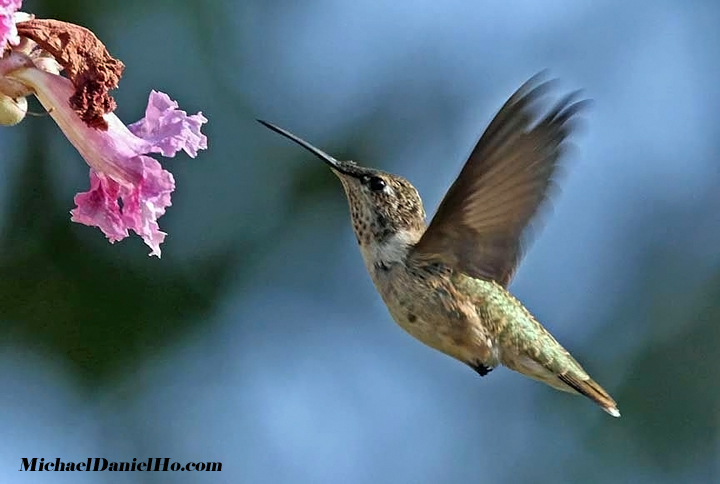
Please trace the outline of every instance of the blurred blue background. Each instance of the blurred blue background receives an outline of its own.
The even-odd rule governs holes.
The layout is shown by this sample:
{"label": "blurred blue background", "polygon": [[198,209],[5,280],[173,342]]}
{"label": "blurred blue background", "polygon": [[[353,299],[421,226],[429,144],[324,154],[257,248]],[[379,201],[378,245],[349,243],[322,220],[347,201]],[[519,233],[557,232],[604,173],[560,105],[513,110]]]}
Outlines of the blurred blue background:
{"label": "blurred blue background", "polygon": [[[88,188],[87,167],[49,117],[29,118],[17,127],[0,129],[0,385],[0,482],[226,483],[707,483],[720,482],[720,112],[720,3],[709,0],[438,2],[299,1],[44,1],[26,1],[24,11],[89,26],[128,67],[116,96],[120,118],[129,123],[141,118],[151,88],[165,91],[190,113],[204,112],[210,148],[196,159],[160,160],[177,178],[173,205],[159,223],[168,234],[161,260],[147,257],[148,250],[136,236],[111,246],[97,229],[69,223],[73,195]],[[582,88],[594,101],[543,225],[510,287],[617,400],[624,417],[613,420],[587,400],[563,394],[501,368],[482,380],[466,367],[417,343],[393,323],[366,273],[353,236],[341,185],[319,160],[254,122],[256,116],[278,123],[336,156],[402,174],[417,186],[431,215],[487,123],[505,100],[527,78],[546,67],[566,91]],[[165,456],[177,461],[221,461],[223,472],[74,473],[70,475],[18,472],[22,456],[77,461],[96,456],[120,462]]]}

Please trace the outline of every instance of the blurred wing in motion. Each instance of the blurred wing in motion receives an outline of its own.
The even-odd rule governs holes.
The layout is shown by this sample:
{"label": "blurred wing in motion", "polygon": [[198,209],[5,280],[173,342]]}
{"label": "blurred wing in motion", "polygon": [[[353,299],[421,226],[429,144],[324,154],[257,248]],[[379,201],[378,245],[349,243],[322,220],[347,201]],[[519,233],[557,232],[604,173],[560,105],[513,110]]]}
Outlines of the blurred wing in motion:
{"label": "blurred wing in motion", "polygon": [[474,277],[493,280],[507,287],[522,255],[522,238],[523,232],[549,191],[557,165],[565,150],[567,139],[573,130],[572,119],[588,104],[586,100],[576,101],[577,92],[563,98],[543,117],[536,115],[536,104],[551,88],[551,82],[538,82],[539,75],[533,77],[519,88],[501,108],[476,145],[460,174],[447,193],[427,230],[413,250],[411,256],[423,261],[445,263]]}

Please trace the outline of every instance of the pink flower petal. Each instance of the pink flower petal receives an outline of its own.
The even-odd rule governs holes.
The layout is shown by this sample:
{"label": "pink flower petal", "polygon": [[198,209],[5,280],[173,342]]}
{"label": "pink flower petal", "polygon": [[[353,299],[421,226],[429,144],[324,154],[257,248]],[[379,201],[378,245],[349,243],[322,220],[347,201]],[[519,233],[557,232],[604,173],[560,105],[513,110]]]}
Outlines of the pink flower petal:
{"label": "pink flower petal", "polygon": [[160,256],[160,244],[164,241],[166,234],[159,230],[157,219],[165,214],[165,209],[171,205],[171,194],[175,187],[174,179],[170,173],[162,168],[159,162],[152,158],[145,156],[139,156],[143,166],[143,180],[138,184],[122,188],[120,193],[123,203],[123,220],[126,226],[136,232],[152,250],[151,255]]}
{"label": "pink flower petal", "polygon": [[77,194],[74,199],[77,207],[71,211],[71,221],[91,226],[98,226],[112,243],[121,240],[128,236],[128,231],[123,219],[118,200],[120,185],[110,178],[91,169],[90,174],[91,187],[89,191]]}
{"label": "pink flower petal", "polygon": [[23,0],[0,0],[0,56],[8,44],[12,45],[16,45],[19,43],[19,39],[14,17],[15,12],[20,9]]}
{"label": "pink flower petal", "polygon": [[[171,205],[171,194],[175,187],[173,175],[162,168],[159,162],[147,156],[137,156],[136,160],[141,166],[141,180],[133,184],[121,184],[106,175],[90,169],[91,189],[87,192],[78,194],[74,199],[77,207],[71,211],[72,221],[100,228],[112,243],[128,236],[128,228],[137,233],[152,250],[150,255],[161,256],[160,244],[164,241],[166,233],[160,231],[157,219],[165,213],[165,209]],[[122,208],[118,200],[122,200]]]}
{"label": "pink flower petal", "polygon": [[207,148],[207,137],[200,132],[201,126],[208,121],[201,113],[188,116],[186,112],[178,109],[178,103],[170,99],[167,94],[152,90],[149,97],[148,104],[144,118],[139,121],[128,126],[129,130],[137,136],[153,144],[152,152],[157,152],[167,157],[173,157],[178,151],[183,150],[190,156],[194,158],[198,150]]}

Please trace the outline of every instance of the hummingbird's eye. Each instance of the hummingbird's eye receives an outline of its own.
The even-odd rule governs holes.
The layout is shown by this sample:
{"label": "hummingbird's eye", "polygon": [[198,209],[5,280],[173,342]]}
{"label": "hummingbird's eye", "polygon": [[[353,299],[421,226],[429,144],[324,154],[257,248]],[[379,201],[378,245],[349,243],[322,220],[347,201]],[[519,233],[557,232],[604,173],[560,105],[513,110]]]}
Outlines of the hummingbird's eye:
{"label": "hummingbird's eye", "polygon": [[378,192],[383,191],[386,186],[386,182],[382,178],[375,176],[365,176],[362,180],[363,183],[370,188],[371,191]]}

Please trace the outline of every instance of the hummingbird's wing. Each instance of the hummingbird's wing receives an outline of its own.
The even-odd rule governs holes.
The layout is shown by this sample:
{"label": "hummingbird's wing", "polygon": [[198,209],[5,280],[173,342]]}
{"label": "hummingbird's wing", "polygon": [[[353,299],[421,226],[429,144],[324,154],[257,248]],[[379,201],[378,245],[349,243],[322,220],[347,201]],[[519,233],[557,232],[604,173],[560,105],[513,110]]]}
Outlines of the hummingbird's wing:
{"label": "hummingbird's wing", "polygon": [[565,142],[572,130],[572,118],[586,105],[587,101],[576,101],[577,92],[562,99],[542,117],[536,114],[537,102],[550,88],[550,82],[539,82],[537,75],[520,87],[503,106],[482,135],[461,172],[447,193],[427,230],[413,249],[412,256],[420,260],[441,262],[457,268],[474,277],[493,280],[503,285],[509,283],[522,252],[521,239],[522,233],[546,196],[559,160],[564,151]]}

